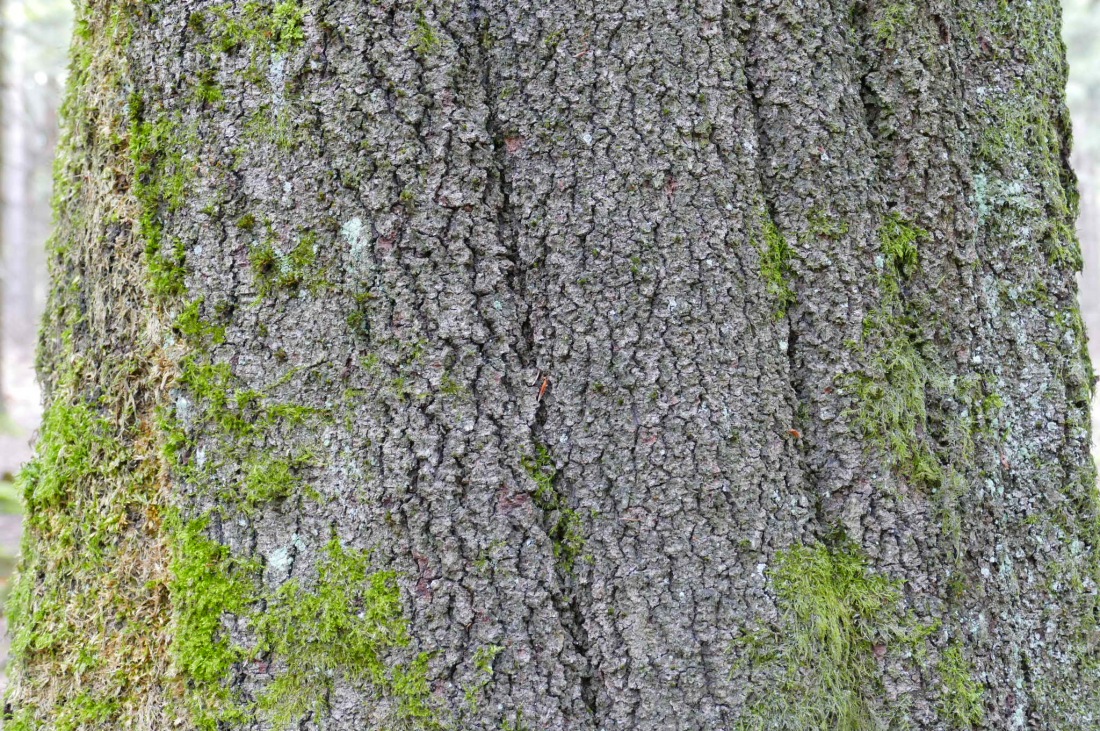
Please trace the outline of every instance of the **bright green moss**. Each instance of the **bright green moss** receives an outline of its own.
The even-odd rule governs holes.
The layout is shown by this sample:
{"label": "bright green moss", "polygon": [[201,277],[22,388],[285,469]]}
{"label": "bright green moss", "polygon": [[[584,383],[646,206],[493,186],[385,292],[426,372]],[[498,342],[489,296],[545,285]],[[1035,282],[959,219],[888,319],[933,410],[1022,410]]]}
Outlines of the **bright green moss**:
{"label": "bright green moss", "polygon": [[737,727],[745,731],[781,728],[791,731],[878,731],[881,719],[889,714],[875,660],[877,652],[910,651],[926,634],[901,608],[901,583],[872,572],[861,554],[851,545],[834,548],[819,545],[811,547],[797,546],[780,553],[769,574],[781,611],[781,627],[752,631],[740,644],[744,660],[765,675],[751,707]]}
{"label": "bright green moss", "polygon": [[285,52],[301,46],[305,40],[303,23],[304,15],[304,9],[297,0],[284,0],[275,4],[271,17],[270,27],[271,39],[276,49]]}
{"label": "bright green moss", "polygon": [[938,710],[941,717],[950,723],[952,729],[967,730],[981,726],[985,716],[984,709],[985,689],[974,677],[969,663],[964,656],[960,645],[954,643],[943,654],[937,666],[937,670],[944,686]]}
{"label": "bright green moss", "polygon": [[88,480],[101,479],[113,475],[128,459],[127,450],[111,436],[110,422],[86,403],[63,392],[58,394],[44,414],[35,458],[20,473],[18,482],[22,489],[29,520],[36,521],[42,513],[48,513],[60,505],[70,493]]}
{"label": "bright green moss", "polygon": [[175,629],[172,647],[174,661],[186,675],[191,686],[188,699],[193,719],[201,731],[217,731],[220,722],[243,719],[243,711],[235,702],[226,686],[234,665],[243,659],[245,653],[225,636],[222,619],[226,614],[240,616],[249,610],[256,598],[254,578],[260,567],[232,558],[228,548],[206,537],[207,522],[201,519],[172,527],[173,547],[170,588],[175,614]]}
{"label": "bright green moss", "polygon": [[195,91],[195,97],[199,102],[208,104],[215,103],[223,99],[223,93],[215,78],[215,74],[213,69],[206,69],[198,74],[198,82]]}
{"label": "bright green moss", "polygon": [[761,259],[761,273],[765,281],[768,293],[776,303],[776,315],[779,319],[785,316],[790,306],[796,302],[796,296],[790,282],[792,274],[790,263],[792,253],[789,245],[769,215],[765,216],[762,224],[763,228],[764,244],[760,247]]}
{"label": "bright green moss", "polygon": [[174,323],[175,330],[186,339],[201,348],[208,344],[219,345],[225,341],[225,326],[211,324],[202,318],[203,301],[201,298],[191,302],[177,317]]}
{"label": "bright green moss", "polygon": [[268,602],[267,610],[252,618],[260,642],[256,652],[270,654],[277,664],[285,667],[261,695],[258,706],[278,729],[295,728],[307,713],[322,711],[336,678],[341,675],[354,682],[368,682],[396,704],[394,727],[425,729],[438,728],[426,674],[428,656],[422,653],[409,663],[389,662],[388,656],[411,645],[395,573],[387,571],[371,572],[368,552],[345,550],[335,538],[326,548],[326,557],[319,563],[317,582],[308,592],[295,579],[283,585]]}
{"label": "bright green moss", "polygon": [[104,725],[117,719],[121,709],[119,698],[104,698],[92,693],[83,692],[63,707],[56,720],[56,731],[75,731],[86,728],[90,725]]}
{"label": "bright green moss", "polygon": [[879,230],[879,236],[886,267],[884,282],[887,286],[887,296],[896,295],[900,282],[908,279],[916,273],[920,266],[919,243],[930,240],[930,233],[906,221],[897,213],[888,215]]}
{"label": "bright green moss", "polygon": [[252,458],[245,467],[244,489],[242,497],[247,510],[251,510],[261,505],[285,499],[300,493],[316,498],[318,493],[306,486],[298,471],[311,461],[311,455],[304,454],[288,459],[276,459],[265,456]]}

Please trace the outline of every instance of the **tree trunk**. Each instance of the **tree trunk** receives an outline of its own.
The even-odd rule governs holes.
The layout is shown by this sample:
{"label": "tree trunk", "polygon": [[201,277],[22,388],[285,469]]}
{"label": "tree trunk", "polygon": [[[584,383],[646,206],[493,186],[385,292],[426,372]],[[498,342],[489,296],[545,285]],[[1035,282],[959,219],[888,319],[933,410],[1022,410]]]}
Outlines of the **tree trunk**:
{"label": "tree trunk", "polygon": [[614,3],[291,0],[255,2],[101,0],[79,7],[51,264],[53,286],[39,354],[48,407],[35,461],[24,474],[28,531],[12,608],[16,658],[7,729],[815,729],[1088,729],[1100,724],[1096,490],[1088,449],[1091,382],[1073,279],[1079,262],[1057,2],[980,0],[924,4],[766,0]]}

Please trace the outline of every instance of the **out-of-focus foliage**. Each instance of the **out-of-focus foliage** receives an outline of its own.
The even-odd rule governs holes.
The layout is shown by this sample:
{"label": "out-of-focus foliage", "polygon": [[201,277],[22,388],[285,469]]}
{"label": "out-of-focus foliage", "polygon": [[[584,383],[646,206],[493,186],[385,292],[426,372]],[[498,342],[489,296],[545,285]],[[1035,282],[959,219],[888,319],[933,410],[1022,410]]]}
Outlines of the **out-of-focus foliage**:
{"label": "out-of-focus foliage", "polygon": [[71,0],[7,0],[9,24],[7,30],[12,37],[13,50],[19,54],[19,65],[33,73],[39,71],[50,74],[56,74],[66,67],[67,60],[68,40],[72,15]]}

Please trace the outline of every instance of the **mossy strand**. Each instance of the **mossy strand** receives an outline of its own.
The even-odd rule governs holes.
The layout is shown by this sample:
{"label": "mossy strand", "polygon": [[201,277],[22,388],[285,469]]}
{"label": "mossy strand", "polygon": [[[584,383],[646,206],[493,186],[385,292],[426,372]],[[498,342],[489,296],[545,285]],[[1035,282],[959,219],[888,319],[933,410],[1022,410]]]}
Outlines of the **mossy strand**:
{"label": "mossy strand", "polygon": [[919,625],[903,610],[901,582],[872,572],[862,553],[849,543],[833,547],[820,544],[812,546],[794,546],[777,554],[768,574],[779,604],[780,620],[778,627],[759,627],[744,634],[735,647],[743,662],[748,662],[762,674],[767,690],[750,694],[750,704],[736,726],[741,731],[781,729],[788,731],[819,731],[826,728],[841,731],[878,731],[877,719],[890,713],[876,663],[878,653],[901,651],[911,656],[914,645],[921,643],[931,629]]}

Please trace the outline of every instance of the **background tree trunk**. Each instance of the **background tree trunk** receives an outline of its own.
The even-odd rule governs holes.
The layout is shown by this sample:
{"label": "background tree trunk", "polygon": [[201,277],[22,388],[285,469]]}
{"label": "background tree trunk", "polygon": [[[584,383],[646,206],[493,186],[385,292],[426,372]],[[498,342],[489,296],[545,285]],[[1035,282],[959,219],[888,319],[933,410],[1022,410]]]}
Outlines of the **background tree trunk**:
{"label": "background tree trunk", "polygon": [[861,3],[651,0],[635,3],[301,1],[227,3],[106,0],[78,8],[47,318],[39,356],[48,405],[36,460],[24,474],[28,531],[12,608],[16,662],[7,728],[644,729],[1085,729],[1098,724],[1096,482],[1088,452],[1090,375],[1075,294],[1074,207],[1057,2]]}

